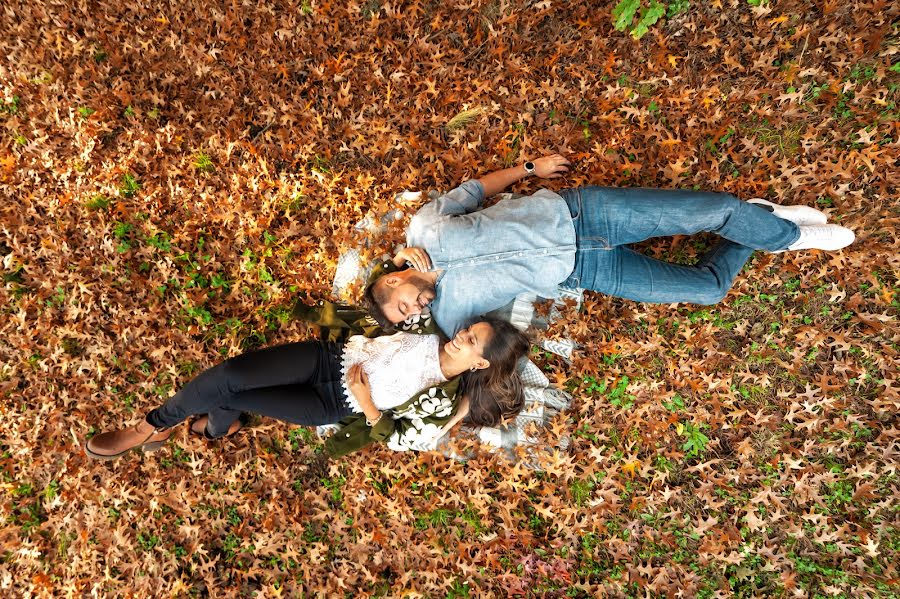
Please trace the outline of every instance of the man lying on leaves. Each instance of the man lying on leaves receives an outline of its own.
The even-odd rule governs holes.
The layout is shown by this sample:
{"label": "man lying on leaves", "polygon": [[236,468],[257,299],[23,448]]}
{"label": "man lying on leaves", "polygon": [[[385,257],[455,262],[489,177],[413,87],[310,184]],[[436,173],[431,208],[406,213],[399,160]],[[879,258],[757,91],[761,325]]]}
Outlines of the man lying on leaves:
{"label": "man lying on leaves", "polygon": [[314,308],[298,303],[294,314],[321,326],[324,339],[291,343],[239,355],[201,373],[138,424],[94,436],[85,444],[85,453],[94,459],[111,460],[133,449],[150,452],[162,446],[172,434],[175,426],[194,415],[189,431],[210,440],[234,434],[241,429],[244,411],[303,425],[341,424],[339,430],[325,442],[326,452],[334,458],[359,449],[374,441],[383,441],[393,450],[424,449],[466,415],[475,425],[492,426],[522,410],[524,394],[515,363],[529,351],[529,340],[509,322],[485,318],[458,332],[450,342],[427,329],[386,335],[360,310],[320,301]]}
{"label": "man lying on leaves", "polygon": [[[730,194],[674,189],[617,188],[590,186],[555,191],[541,189],[526,197],[504,199],[485,208],[485,200],[525,177],[558,178],[568,171],[569,160],[560,155],[550,155],[470,180],[420,208],[407,227],[407,249],[412,251],[408,269],[398,260],[382,263],[365,295],[372,316],[386,329],[422,314],[427,307],[437,327],[451,335],[471,322],[472,318],[504,306],[521,293],[532,293],[548,298],[556,297],[558,287],[583,288],[641,302],[715,304],[724,297],[754,251],[778,252],[817,249],[836,251],[852,243],[855,237],[850,229],[827,222],[827,215],[810,206],[781,206],[760,198],[743,201]],[[687,266],[660,261],[632,249],[630,245],[657,237],[694,234],[707,231],[722,237],[696,265]]]}

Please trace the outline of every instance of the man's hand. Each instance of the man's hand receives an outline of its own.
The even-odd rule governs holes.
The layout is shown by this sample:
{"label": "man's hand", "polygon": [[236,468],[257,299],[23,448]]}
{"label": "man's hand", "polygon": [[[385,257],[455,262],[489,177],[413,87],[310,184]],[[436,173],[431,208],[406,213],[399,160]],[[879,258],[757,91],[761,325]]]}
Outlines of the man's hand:
{"label": "man's hand", "polygon": [[[478,178],[484,189],[485,199],[501,192],[514,183],[530,175],[525,169],[523,163],[517,166],[493,172]],[[535,167],[534,174],[542,178],[558,178],[568,171],[569,161],[561,155],[555,154],[533,160]]]}
{"label": "man's hand", "polygon": [[416,271],[425,272],[430,271],[432,266],[430,257],[426,251],[422,248],[416,247],[408,247],[399,251],[393,258],[393,262],[399,269],[408,261]]}
{"label": "man's hand", "polygon": [[545,178],[558,178],[568,171],[568,167],[571,163],[566,158],[559,154],[544,156],[533,161],[535,168],[535,173],[538,177]]}

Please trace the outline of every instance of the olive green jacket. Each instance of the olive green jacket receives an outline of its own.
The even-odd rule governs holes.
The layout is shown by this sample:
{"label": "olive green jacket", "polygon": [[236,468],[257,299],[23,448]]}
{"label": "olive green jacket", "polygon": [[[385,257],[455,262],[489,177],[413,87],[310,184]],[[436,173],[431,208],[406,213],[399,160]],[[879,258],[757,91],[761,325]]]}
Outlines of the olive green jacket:
{"label": "olive green jacket", "polygon": [[[330,456],[338,457],[360,449],[375,441],[384,442],[392,449],[399,451],[429,449],[437,433],[452,417],[458,405],[457,394],[459,383],[458,377],[439,385],[420,391],[404,403],[383,413],[382,418],[372,427],[367,425],[365,415],[353,414],[341,420],[337,432],[326,440],[325,449]],[[299,300],[293,310],[293,316],[319,326],[322,341],[342,342],[352,335],[374,337],[386,334],[377,323],[365,310],[357,307],[322,301],[310,307]],[[426,316],[413,323],[406,323],[397,329],[416,334],[441,334],[430,318]]]}

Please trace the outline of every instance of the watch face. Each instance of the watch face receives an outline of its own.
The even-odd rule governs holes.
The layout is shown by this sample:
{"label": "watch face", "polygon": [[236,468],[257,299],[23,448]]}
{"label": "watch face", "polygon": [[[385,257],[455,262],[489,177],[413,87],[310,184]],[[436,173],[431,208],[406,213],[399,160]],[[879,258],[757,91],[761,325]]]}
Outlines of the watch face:
{"label": "watch face", "polygon": [[534,171],[535,167],[534,163],[529,161],[524,163],[524,167],[527,172],[532,172]]}

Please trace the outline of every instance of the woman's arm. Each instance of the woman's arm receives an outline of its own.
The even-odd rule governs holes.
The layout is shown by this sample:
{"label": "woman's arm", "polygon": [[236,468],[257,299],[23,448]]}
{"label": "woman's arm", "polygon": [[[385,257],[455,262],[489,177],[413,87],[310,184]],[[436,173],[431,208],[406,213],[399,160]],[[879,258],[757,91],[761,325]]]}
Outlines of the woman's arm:
{"label": "woman's arm", "polygon": [[382,416],[382,412],[377,408],[371,398],[371,393],[367,376],[364,371],[361,364],[354,364],[348,371],[348,385],[349,389],[361,407],[366,418],[367,423],[372,426],[380,420]]}
{"label": "woman's arm", "polygon": [[[522,165],[514,167],[492,172],[478,179],[484,189],[484,194],[486,198],[501,192],[514,183],[530,175]],[[542,178],[556,178],[561,177],[563,173],[568,171],[567,165],[571,165],[569,160],[558,154],[538,158],[533,161],[535,168],[533,173]]]}
{"label": "woman's arm", "polygon": [[470,406],[468,397],[466,396],[460,401],[457,409],[452,418],[440,429],[435,438],[440,438],[446,434],[461,421],[463,420],[468,413]]}

